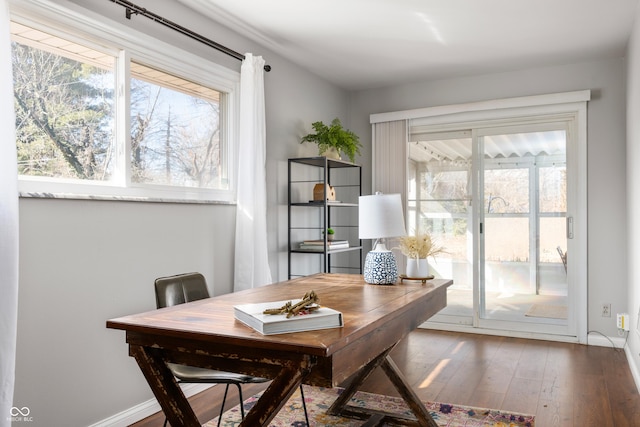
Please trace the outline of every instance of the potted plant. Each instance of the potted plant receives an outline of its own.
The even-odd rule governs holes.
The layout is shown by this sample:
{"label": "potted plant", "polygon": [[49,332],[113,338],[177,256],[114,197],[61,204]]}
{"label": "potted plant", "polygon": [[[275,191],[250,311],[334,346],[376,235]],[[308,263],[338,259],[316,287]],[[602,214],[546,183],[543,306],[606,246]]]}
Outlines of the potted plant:
{"label": "potted plant", "polygon": [[399,249],[407,258],[407,276],[411,278],[423,278],[429,276],[429,271],[427,257],[434,257],[439,254],[445,252],[444,248],[439,246],[434,243],[430,235],[426,233],[417,233],[419,234],[403,236],[399,238],[400,245],[393,249]]}
{"label": "potted plant", "polygon": [[327,241],[332,241],[334,240],[335,232],[332,228],[327,228]]}
{"label": "potted plant", "polygon": [[307,135],[302,138],[301,143],[308,142],[312,142],[318,144],[319,154],[323,155],[332,148],[336,150],[338,154],[343,153],[349,158],[352,163],[355,161],[355,155],[360,153],[361,144],[357,135],[351,131],[343,128],[340,119],[336,118],[332,121],[330,126],[325,125],[321,120],[311,124],[315,132]]}

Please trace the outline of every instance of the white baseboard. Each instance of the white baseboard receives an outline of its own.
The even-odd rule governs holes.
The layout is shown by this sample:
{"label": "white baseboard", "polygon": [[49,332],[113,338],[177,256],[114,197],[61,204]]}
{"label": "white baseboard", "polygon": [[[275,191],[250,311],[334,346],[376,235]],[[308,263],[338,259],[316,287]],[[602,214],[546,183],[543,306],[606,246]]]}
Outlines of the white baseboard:
{"label": "white baseboard", "polygon": [[[98,422],[87,427],[126,427],[162,410],[156,399],[151,399]],[[186,384],[181,387],[186,397],[190,397],[205,390],[213,385],[209,384]]]}
{"label": "white baseboard", "polygon": [[638,392],[640,392],[640,367],[635,363],[635,359],[628,344],[625,347],[625,351],[631,372],[635,382]]}
{"label": "white baseboard", "polygon": [[626,341],[625,338],[616,336],[616,337],[605,336],[599,334],[589,333],[587,337],[588,342],[586,343],[589,345],[607,347],[619,349],[623,349]]}

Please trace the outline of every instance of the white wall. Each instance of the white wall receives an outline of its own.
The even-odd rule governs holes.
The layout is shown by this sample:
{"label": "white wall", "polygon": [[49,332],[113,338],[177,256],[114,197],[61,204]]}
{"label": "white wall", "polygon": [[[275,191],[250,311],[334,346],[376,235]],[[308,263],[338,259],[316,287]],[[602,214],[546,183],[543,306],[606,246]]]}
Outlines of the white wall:
{"label": "white wall", "polygon": [[628,226],[627,225],[629,266],[628,273],[628,302],[627,311],[630,315],[631,321],[631,329],[626,353],[636,380],[636,384],[640,384],[640,331],[637,327],[640,321],[640,196],[640,169],[638,165],[640,161],[640,102],[640,9],[638,9],[633,33],[630,39],[628,49],[627,84],[627,174]]}
{"label": "white wall", "polygon": [[[504,98],[591,89],[593,98],[588,104],[588,226],[589,235],[588,256],[588,328],[616,338],[615,318],[600,317],[600,303],[609,302],[613,313],[627,311],[627,258],[625,252],[627,241],[626,217],[625,88],[625,62],[621,57],[592,62],[434,81],[407,84],[355,93],[351,96],[349,114],[352,129],[368,142],[364,161],[363,176],[370,177],[371,139],[369,114]],[[363,192],[370,195],[371,183],[369,178]]]}
{"label": "white wall", "polygon": [[[124,332],[105,329],[106,320],[114,317],[154,309],[153,281],[156,277],[190,271],[200,271],[205,275],[212,293],[218,295],[232,291],[234,253],[235,205],[173,204],[24,198],[20,200],[20,281],[15,406],[30,408],[34,426],[87,426],[154,398],[134,360],[128,356]],[[311,130],[310,123],[316,120],[329,120],[337,116],[346,121],[347,93],[237,34],[181,7],[177,1],[136,1],[136,3],[185,26],[237,51],[262,55],[274,70],[265,75],[267,121],[267,189],[269,204],[269,250],[274,279],[286,277],[286,158],[316,153],[298,143],[300,137]],[[239,72],[240,62],[141,17],[126,21],[123,7],[104,0],[76,0],[80,4],[103,16],[209,58]],[[61,4],[77,8],[63,0],[55,0]]]}

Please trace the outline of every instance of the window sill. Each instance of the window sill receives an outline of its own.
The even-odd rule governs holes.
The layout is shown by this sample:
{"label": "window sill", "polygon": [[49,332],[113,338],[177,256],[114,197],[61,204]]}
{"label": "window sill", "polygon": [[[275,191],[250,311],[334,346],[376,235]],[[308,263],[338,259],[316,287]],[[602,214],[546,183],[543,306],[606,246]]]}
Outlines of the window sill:
{"label": "window sill", "polygon": [[236,203],[231,201],[209,200],[202,200],[184,199],[157,197],[127,196],[105,195],[89,195],[65,193],[30,192],[19,192],[19,197],[22,198],[80,200],[107,201],[143,202],[146,203],[169,203],[192,204],[223,205],[235,205]]}
{"label": "window sill", "polygon": [[220,190],[186,187],[178,187],[158,185],[149,185],[121,186],[108,182],[87,181],[87,182],[37,177],[18,176],[18,193],[21,198],[61,199],[84,200],[141,202],[156,203],[216,204],[235,205],[235,193],[231,190]]}

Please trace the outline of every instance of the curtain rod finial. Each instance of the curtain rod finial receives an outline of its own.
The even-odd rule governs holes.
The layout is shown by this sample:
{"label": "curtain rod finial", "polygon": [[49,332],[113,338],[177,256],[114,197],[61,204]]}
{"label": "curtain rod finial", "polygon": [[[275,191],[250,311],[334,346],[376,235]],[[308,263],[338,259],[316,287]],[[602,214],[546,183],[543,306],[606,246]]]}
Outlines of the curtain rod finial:
{"label": "curtain rod finial", "polygon": [[270,65],[266,65],[263,67],[266,72],[270,72],[271,71],[271,67]]}

